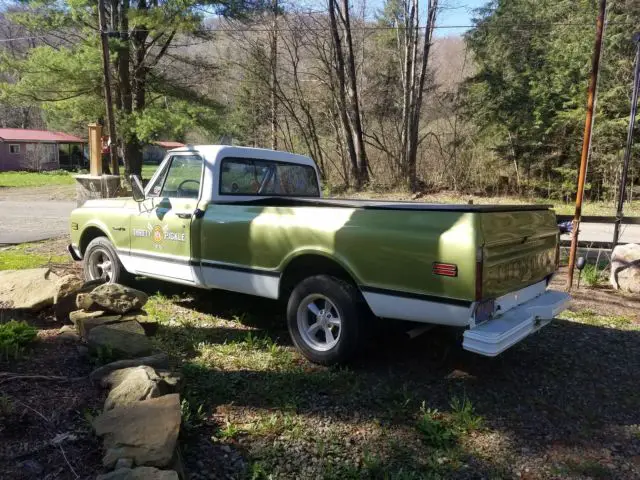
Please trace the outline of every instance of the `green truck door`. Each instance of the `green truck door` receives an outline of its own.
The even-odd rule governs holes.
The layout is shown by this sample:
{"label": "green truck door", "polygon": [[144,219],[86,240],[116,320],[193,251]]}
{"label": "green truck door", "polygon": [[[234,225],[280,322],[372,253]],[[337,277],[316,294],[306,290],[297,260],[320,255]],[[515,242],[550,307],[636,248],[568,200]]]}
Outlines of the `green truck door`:
{"label": "green truck door", "polygon": [[148,198],[140,204],[140,212],[131,216],[131,257],[135,264],[135,269],[138,273],[158,277],[164,277],[188,283],[195,283],[194,268],[191,264],[192,252],[192,240],[191,229],[200,191],[203,161],[198,155],[188,154],[176,154],[165,164],[161,173],[155,180],[148,193]]}

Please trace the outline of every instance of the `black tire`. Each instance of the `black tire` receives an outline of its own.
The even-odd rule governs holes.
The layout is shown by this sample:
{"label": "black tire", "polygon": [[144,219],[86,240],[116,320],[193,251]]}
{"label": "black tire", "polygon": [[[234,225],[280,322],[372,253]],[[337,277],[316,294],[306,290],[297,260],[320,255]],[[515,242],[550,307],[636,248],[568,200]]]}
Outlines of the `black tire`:
{"label": "black tire", "polygon": [[[363,298],[355,286],[337,278],[326,275],[317,275],[305,279],[295,287],[289,298],[287,309],[287,319],[289,331],[294,343],[301,353],[311,362],[323,365],[343,364],[361,350],[364,342],[364,324],[368,314]],[[323,326],[316,329],[313,335],[301,331],[305,326],[315,326],[317,322]],[[311,299],[315,309],[321,308],[321,315],[314,314],[308,304]],[[339,328],[334,324],[327,323],[334,319],[337,312],[340,325]],[[327,327],[331,332],[331,340],[327,335]],[[326,311],[330,311],[328,320]],[[309,327],[306,332],[312,331]],[[327,304],[328,299],[331,305]]]}
{"label": "black tire", "polygon": [[[111,283],[124,283],[129,280],[129,276],[119,259],[114,246],[106,237],[97,237],[92,240],[87,247],[84,253],[83,260],[83,265],[84,277],[86,281],[93,281],[101,279]],[[97,266],[101,259],[110,261],[110,272],[103,272]]]}

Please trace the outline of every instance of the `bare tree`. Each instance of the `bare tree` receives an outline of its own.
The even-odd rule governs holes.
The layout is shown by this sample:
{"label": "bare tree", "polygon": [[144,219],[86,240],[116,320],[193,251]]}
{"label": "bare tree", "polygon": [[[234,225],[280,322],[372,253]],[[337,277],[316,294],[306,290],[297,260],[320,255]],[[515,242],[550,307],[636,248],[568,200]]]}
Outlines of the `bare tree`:
{"label": "bare tree", "polygon": [[402,31],[404,35],[401,45],[403,52],[403,63],[401,72],[403,87],[402,121],[401,140],[402,147],[401,162],[404,167],[409,188],[415,191],[417,187],[417,154],[420,141],[419,134],[423,96],[425,89],[425,81],[430,50],[432,43],[432,36],[435,24],[438,0],[427,0],[427,21],[424,27],[425,33],[421,35],[419,0],[403,0],[404,13],[403,17],[404,23]]}
{"label": "bare tree", "polygon": [[355,64],[355,58],[348,0],[341,0],[339,5],[336,0],[329,0],[329,22],[332,38],[335,64],[334,68],[338,82],[337,106],[343,132],[347,145],[351,162],[351,168],[356,188],[362,188],[369,180],[369,171],[364,139]]}

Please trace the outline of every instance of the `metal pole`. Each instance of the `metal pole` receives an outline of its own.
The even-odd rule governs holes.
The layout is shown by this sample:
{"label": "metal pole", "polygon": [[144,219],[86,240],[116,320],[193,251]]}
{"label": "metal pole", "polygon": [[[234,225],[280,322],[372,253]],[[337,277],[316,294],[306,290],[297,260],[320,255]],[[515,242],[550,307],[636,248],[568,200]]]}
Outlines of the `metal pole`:
{"label": "metal pole", "polygon": [[572,236],[569,259],[569,267],[567,285],[568,291],[572,288],[575,265],[580,222],[587,166],[591,142],[591,137],[595,107],[595,99],[596,93],[603,33],[606,10],[606,0],[600,0],[596,28],[596,34],[592,62],[591,76],[588,89],[587,108],[579,173],[575,212],[573,224]]}
{"label": "metal pole", "polygon": [[111,168],[112,174],[119,175],[119,167],[117,158],[115,122],[113,108],[111,90],[111,77],[108,40],[108,36],[106,30],[105,5],[104,0],[98,0],[98,11],[102,52],[105,100],[106,112],[110,139],[110,148],[109,148]]}
{"label": "metal pole", "polygon": [[631,150],[633,143],[633,137],[635,125],[635,118],[637,114],[638,98],[638,91],[640,87],[640,32],[635,34],[633,40],[636,44],[635,68],[630,117],[629,122],[627,139],[622,172],[621,176],[617,206],[616,219],[614,228],[613,243],[614,249],[617,244],[619,239],[620,227],[623,216],[623,211],[628,171],[631,155]]}

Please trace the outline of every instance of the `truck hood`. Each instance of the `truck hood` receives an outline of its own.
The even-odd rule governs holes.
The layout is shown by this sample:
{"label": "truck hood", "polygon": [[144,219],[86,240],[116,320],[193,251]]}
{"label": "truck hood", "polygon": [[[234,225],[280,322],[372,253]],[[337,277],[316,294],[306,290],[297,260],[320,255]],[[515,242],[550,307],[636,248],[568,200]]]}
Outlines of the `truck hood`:
{"label": "truck hood", "polygon": [[122,208],[127,207],[130,203],[135,201],[130,197],[119,197],[121,198],[103,199],[95,199],[86,201],[81,208]]}

